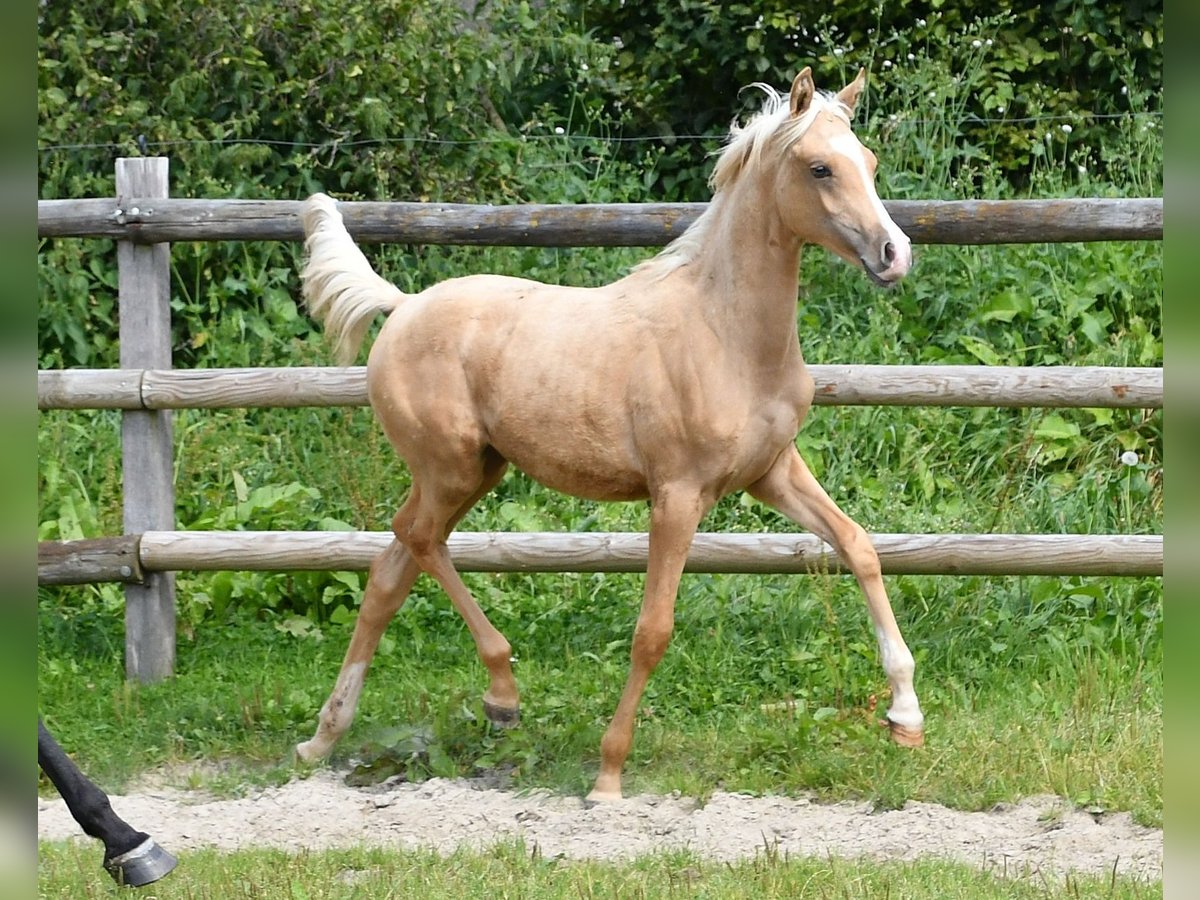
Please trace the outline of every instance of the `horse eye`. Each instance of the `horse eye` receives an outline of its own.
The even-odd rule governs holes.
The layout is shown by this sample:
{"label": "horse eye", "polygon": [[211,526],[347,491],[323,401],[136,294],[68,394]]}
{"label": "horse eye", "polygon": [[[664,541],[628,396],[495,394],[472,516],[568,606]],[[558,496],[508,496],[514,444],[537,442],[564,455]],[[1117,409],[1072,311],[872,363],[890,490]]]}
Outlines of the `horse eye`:
{"label": "horse eye", "polygon": [[817,165],[812,167],[810,171],[815,178],[821,179],[830,177],[832,173],[831,169],[827,166],[823,165]]}

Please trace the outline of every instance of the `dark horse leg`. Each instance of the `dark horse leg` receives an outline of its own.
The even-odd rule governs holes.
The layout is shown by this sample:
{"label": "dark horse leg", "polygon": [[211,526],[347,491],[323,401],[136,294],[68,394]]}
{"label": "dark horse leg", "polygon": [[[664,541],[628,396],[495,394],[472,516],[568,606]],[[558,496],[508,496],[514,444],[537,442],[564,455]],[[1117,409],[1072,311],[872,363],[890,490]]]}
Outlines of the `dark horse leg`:
{"label": "dark horse leg", "polygon": [[87,834],[101,840],[105,846],[104,867],[120,885],[141,886],[159,880],[175,867],[176,859],[158,845],[150,836],[131,827],[114,812],[107,795],[83,774],[57,743],[39,717],[38,726],[38,764],[59,791],[72,815]]}

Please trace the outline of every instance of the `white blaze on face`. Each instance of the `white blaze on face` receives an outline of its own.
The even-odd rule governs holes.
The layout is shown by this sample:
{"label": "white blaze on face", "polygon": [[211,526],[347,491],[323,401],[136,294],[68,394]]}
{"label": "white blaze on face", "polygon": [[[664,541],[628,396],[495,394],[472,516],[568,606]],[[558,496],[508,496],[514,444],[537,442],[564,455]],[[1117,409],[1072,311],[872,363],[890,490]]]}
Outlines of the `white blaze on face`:
{"label": "white blaze on face", "polygon": [[889,262],[886,258],[883,245],[875,249],[874,258],[866,260],[874,267],[877,263],[883,265],[885,270],[877,273],[888,279],[901,277],[907,272],[911,264],[911,245],[908,238],[892,219],[877,194],[873,180],[867,166],[864,148],[853,133],[845,132],[832,137],[828,143],[830,149],[850,162],[852,171],[856,172],[874,213],[888,234],[888,241],[893,245],[893,259]]}

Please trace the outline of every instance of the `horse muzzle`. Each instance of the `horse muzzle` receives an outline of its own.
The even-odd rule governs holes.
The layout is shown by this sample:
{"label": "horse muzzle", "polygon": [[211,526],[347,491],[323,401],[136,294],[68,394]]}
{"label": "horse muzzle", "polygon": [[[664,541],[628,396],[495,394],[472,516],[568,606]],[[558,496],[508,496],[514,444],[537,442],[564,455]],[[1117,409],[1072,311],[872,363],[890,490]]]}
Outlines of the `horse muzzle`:
{"label": "horse muzzle", "polygon": [[911,243],[905,235],[889,235],[881,245],[878,262],[874,263],[865,257],[858,257],[864,270],[875,283],[881,286],[888,287],[893,285],[906,275],[911,267],[912,261]]}

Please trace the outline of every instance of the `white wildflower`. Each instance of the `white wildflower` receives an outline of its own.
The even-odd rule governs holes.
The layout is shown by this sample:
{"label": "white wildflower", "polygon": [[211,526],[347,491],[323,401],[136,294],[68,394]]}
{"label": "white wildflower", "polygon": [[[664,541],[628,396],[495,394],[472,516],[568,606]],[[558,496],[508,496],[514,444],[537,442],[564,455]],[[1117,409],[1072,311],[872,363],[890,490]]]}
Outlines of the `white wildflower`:
{"label": "white wildflower", "polygon": [[982,40],[976,39],[972,41],[972,47],[977,50],[983,46]]}
{"label": "white wildflower", "polygon": [[840,57],[844,55],[844,48],[835,48],[833,52],[836,57]]}
{"label": "white wildflower", "polygon": [[561,126],[556,126],[554,130],[556,135],[562,135],[565,133],[565,129]]}
{"label": "white wildflower", "polygon": [[1121,463],[1127,466],[1134,466],[1138,464],[1139,460],[1139,456],[1135,451],[1127,450],[1121,454],[1120,459]]}
{"label": "white wildflower", "polygon": [[1070,134],[1073,129],[1071,125],[1067,123],[1063,123],[1060,127],[1064,134]]}

